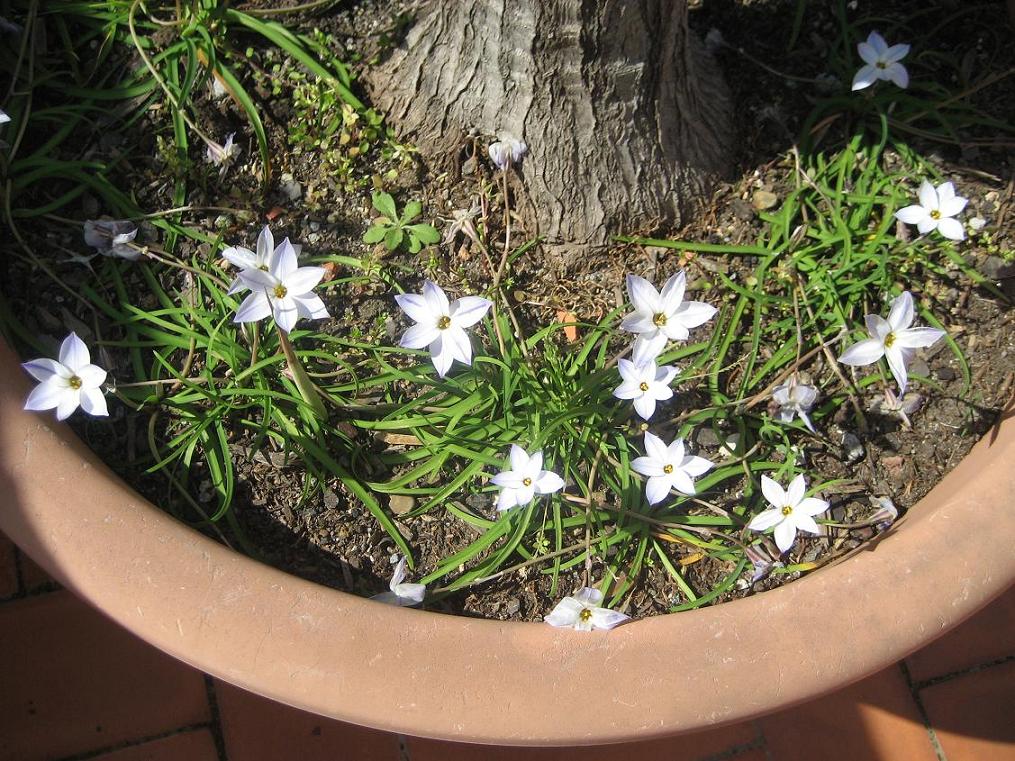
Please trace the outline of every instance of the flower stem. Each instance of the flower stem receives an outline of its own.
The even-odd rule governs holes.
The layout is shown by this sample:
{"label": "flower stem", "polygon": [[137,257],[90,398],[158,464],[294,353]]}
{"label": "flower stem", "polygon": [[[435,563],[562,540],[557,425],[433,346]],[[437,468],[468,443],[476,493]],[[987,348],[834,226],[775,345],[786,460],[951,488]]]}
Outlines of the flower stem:
{"label": "flower stem", "polygon": [[325,419],[327,414],[317,386],[313,383],[296,355],[286,331],[278,330],[279,341],[295,383],[302,397],[311,407],[318,418]]}

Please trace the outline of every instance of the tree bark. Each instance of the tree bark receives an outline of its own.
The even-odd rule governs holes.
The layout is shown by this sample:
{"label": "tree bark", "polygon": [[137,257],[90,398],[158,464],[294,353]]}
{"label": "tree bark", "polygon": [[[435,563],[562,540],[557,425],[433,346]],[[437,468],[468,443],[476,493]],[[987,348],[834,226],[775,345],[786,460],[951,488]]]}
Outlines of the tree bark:
{"label": "tree bark", "polygon": [[474,131],[491,138],[505,131],[525,140],[529,149],[520,169],[529,203],[521,209],[535,215],[539,231],[550,243],[581,245],[606,243],[612,234],[679,225],[707,192],[711,178],[727,170],[730,142],[729,93],[710,57],[688,30],[686,0],[455,0],[435,3],[416,23],[404,43],[370,78],[374,102],[429,160],[441,163],[457,157],[465,136]]}

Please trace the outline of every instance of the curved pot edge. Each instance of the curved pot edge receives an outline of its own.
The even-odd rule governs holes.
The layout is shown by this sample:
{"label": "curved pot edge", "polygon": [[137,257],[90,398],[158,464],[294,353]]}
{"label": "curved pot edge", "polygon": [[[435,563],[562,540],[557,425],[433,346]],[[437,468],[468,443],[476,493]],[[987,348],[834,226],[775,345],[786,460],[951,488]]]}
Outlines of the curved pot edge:
{"label": "curved pot edge", "polygon": [[[144,501],[104,468],[67,428],[21,409],[27,384],[7,347],[0,348],[0,485],[7,486],[0,523],[12,539],[64,583],[144,640],[208,673],[295,707],[379,729],[470,742],[554,745],[592,744],[674,734],[740,721],[836,690],[898,660],[960,622],[1005,590],[1015,576],[1015,525],[1002,507],[1015,488],[1015,423],[1007,419],[911,512],[912,517],[868,551],[786,587],[712,608],[638,622],[604,634],[581,635],[536,624],[512,624],[444,616],[382,605],[306,582],[238,555],[191,530]],[[835,640],[849,642],[852,647],[826,652]],[[992,464],[1002,472],[989,479],[981,472]]]}

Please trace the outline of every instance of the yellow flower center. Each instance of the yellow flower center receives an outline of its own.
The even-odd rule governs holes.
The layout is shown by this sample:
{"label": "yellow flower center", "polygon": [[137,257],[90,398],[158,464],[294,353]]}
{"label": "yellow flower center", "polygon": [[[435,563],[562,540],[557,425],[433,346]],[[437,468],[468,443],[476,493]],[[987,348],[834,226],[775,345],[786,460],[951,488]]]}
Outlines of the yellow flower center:
{"label": "yellow flower center", "polygon": [[930,212],[929,215],[932,219],[937,220],[941,219],[941,214],[939,210],[935,209]]}
{"label": "yellow flower center", "polygon": [[793,513],[793,509],[791,506],[787,505],[781,509],[781,511],[782,515],[787,516],[788,516]]}
{"label": "yellow flower center", "polygon": [[450,327],[451,323],[450,317],[445,315],[440,317],[438,321],[437,326],[440,330],[444,330]]}
{"label": "yellow flower center", "polygon": [[886,62],[882,61],[878,61],[875,65],[877,69],[885,69],[888,67],[887,66]]}
{"label": "yellow flower center", "polygon": [[668,475],[672,473],[674,468],[672,464],[666,464],[663,468],[663,472]]}
{"label": "yellow flower center", "polygon": [[891,348],[896,340],[895,333],[891,332],[887,334],[884,340],[884,346],[887,348]]}
{"label": "yellow flower center", "polygon": [[649,389],[649,385],[648,383],[643,381],[639,385],[639,389],[643,392],[647,392]]}
{"label": "yellow flower center", "polygon": [[82,380],[78,376],[74,375],[68,381],[69,386],[73,389],[80,389],[82,386]]}
{"label": "yellow flower center", "polygon": [[286,297],[287,293],[287,289],[284,285],[280,284],[274,288],[274,296],[278,299],[282,299]]}
{"label": "yellow flower center", "polygon": [[265,271],[265,272],[269,271],[267,264],[260,264],[257,269],[261,271]]}
{"label": "yellow flower center", "polygon": [[592,617],[592,611],[586,608],[579,613],[579,620],[584,623],[589,621]]}
{"label": "yellow flower center", "polygon": [[663,313],[656,313],[653,318],[653,322],[657,327],[661,327],[667,325],[667,316]]}
{"label": "yellow flower center", "polygon": [[525,478],[524,478],[522,482],[525,487],[531,486],[532,484],[532,479],[527,477]]}

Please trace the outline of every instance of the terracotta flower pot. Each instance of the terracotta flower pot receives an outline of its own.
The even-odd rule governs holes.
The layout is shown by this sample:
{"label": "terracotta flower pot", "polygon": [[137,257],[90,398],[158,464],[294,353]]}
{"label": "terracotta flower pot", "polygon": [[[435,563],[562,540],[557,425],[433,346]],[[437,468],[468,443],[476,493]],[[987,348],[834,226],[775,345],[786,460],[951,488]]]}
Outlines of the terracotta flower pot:
{"label": "terracotta flower pot", "polygon": [[110,472],[54,417],[21,410],[29,384],[8,347],[0,347],[0,527],[55,577],[144,640],[210,674],[276,700],[344,721],[410,734],[485,743],[566,745],[643,739],[738,721],[812,698],[869,675],[917,649],[977,611],[1015,580],[1015,513],[1015,424],[1010,415],[889,534],[844,562],[782,588],[720,606],[636,622],[607,633],[582,634],[533,623],[507,623],[446,616],[383,605],[313,584],[241,556],[189,529],[144,500]]}

